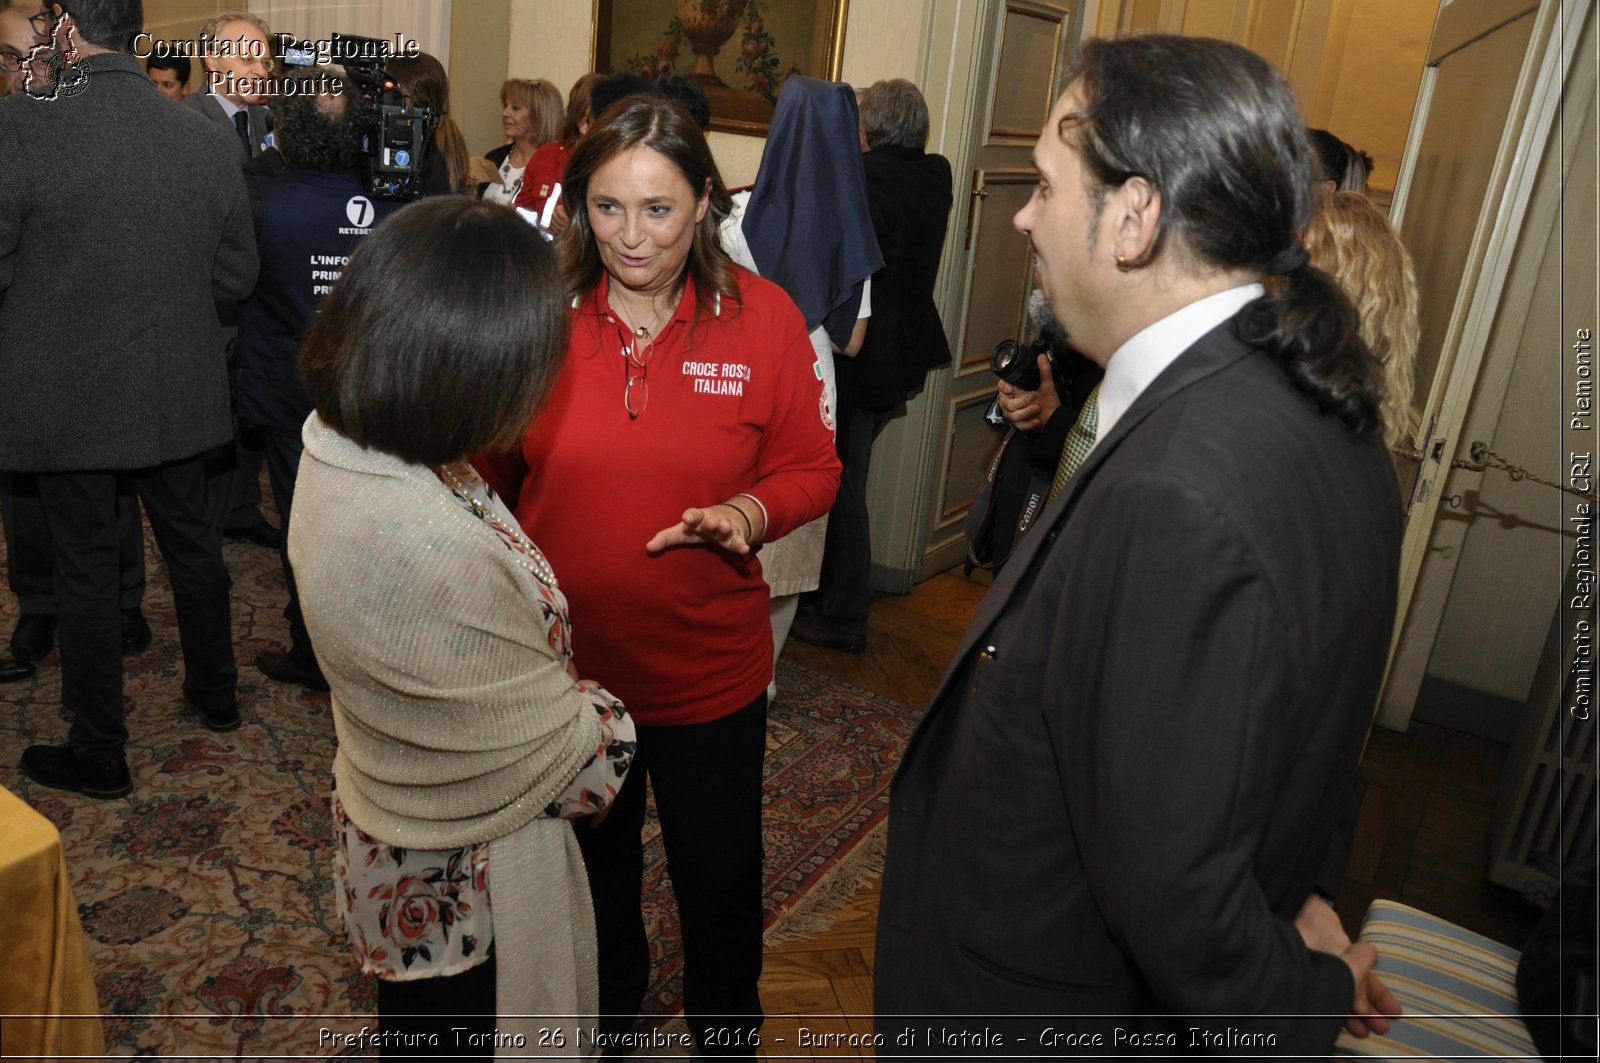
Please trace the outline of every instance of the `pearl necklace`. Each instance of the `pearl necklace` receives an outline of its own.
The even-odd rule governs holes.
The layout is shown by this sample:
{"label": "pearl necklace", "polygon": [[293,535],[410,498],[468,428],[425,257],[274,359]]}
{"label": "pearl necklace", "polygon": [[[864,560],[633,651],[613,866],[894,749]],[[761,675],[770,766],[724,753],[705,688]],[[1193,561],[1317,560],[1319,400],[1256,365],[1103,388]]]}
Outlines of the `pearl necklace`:
{"label": "pearl necklace", "polygon": [[514,562],[529,571],[540,581],[552,589],[558,589],[558,583],[552,567],[539,549],[518,529],[508,525],[489,507],[479,500],[469,487],[449,467],[437,466],[434,472],[449,486],[456,497],[467,505],[473,514],[495,531],[512,553]]}

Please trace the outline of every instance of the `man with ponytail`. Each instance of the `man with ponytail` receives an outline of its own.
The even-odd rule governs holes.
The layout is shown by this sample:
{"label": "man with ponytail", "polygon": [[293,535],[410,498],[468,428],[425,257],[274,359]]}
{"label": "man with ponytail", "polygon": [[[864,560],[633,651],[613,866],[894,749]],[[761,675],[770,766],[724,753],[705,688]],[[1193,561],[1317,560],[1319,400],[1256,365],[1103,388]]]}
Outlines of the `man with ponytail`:
{"label": "man with ponytail", "polygon": [[939,1015],[897,1046],[913,1056],[1023,1043],[1039,1054],[1118,1051],[1326,1056],[1342,1023],[1358,1035],[1383,1030],[1398,1007],[1373,971],[1377,952],[1347,938],[1330,904],[1343,877],[1355,807],[1356,767],[1383,673],[1394,615],[1401,523],[1393,470],[1381,444],[1381,378],[1348,300],[1299,245],[1316,166],[1291,89],[1259,56],[1222,41],[1152,35],[1086,42],[1033,153],[1040,184],[1014,222],[1035,250],[1038,281],[1076,348],[1106,370],[1068,437],[1049,503],[988,594],[905,755],[894,785],[874,977],[885,1054],[915,1016]]}

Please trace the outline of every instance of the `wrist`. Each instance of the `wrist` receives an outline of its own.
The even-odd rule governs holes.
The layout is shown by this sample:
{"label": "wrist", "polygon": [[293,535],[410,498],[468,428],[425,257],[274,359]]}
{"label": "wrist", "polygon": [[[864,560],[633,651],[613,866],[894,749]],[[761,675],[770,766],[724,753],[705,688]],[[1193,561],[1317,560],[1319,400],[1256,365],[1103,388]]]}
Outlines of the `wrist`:
{"label": "wrist", "polygon": [[[743,528],[743,536],[745,543],[754,545],[754,527],[750,516],[743,507],[737,505],[730,501],[723,504],[739,516],[742,522]],[[734,525],[738,527],[738,521]]]}
{"label": "wrist", "polygon": [[764,540],[769,521],[765,506],[759,498],[747,492],[741,492],[726,503],[741,511],[750,527],[753,536],[747,540],[751,545]]}

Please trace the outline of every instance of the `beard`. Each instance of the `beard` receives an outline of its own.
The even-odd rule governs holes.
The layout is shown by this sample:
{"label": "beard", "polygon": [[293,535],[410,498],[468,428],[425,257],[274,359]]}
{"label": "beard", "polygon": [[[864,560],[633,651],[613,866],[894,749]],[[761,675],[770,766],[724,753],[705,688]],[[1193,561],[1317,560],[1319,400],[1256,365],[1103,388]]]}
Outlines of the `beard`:
{"label": "beard", "polygon": [[1055,314],[1047,297],[1043,291],[1036,287],[1029,293],[1026,302],[1026,312],[1031,322],[1037,327],[1040,337],[1050,344],[1052,351],[1062,355],[1067,351],[1068,341],[1067,330]]}

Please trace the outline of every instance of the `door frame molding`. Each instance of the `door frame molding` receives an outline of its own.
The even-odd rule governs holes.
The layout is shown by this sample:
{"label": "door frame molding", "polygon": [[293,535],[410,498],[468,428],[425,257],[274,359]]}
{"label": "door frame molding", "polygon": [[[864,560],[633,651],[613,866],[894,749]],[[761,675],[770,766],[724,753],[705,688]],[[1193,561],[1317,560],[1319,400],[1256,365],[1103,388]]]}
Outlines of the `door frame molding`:
{"label": "door frame molding", "polygon": [[[1443,499],[1473,488],[1484,474],[1450,467],[1471,443],[1461,437],[1484,369],[1484,361],[1549,136],[1558,121],[1562,95],[1590,0],[1541,0],[1533,14],[1535,20],[1479,216],[1467,262],[1420,421],[1428,430],[1420,441],[1424,457],[1414,478],[1402,553],[1397,609],[1388,665],[1376,712],[1379,725],[1406,731],[1444,614],[1465,531],[1438,527],[1436,518]],[[1468,21],[1467,33],[1435,30],[1390,214],[1396,228],[1402,227],[1440,61],[1526,12],[1529,5],[1498,0],[1456,0],[1439,14]],[[1437,541],[1447,535],[1457,540],[1453,550]],[[1496,15],[1514,8],[1509,18]]]}

